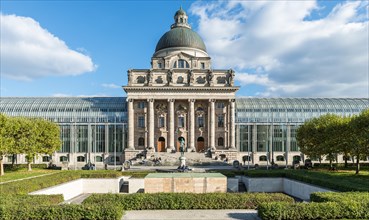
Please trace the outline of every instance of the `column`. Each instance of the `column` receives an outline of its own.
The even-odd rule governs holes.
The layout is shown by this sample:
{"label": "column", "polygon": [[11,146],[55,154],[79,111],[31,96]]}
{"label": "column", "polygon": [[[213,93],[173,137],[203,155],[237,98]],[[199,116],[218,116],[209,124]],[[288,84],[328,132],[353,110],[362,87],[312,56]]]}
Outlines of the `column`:
{"label": "column", "polygon": [[229,135],[230,138],[229,143],[229,148],[231,149],[235,149],[235,100],[233,99],[231,100],[230,101],[230,118]]}
{"label": "column", "polygon": [[168,100],[169,104],[169,136],[168,151],[175,151],[175,145],[174,122],[175,121],[174,116],[174,100],[172,99],[170,99]]}
{"label": "column", "polygon": [[148,145],[149,143],[149,149],[155,150],[154,145],[155,147],[154,140],[154,99],[150,99],[148,100],[149,106],[149,136],[149,140]]}
{"label": "column", "polygon": [[[134,145],[134,109],[133,105],[134,101],[133,99],[128,99],[128,149],[133,150],[135,148]],[[108,147],[108,146],[109,145],[105,146]]]}
{"label": "column", "polygon": [[210,126],[209,130],[210,134],[210,139],[209,144],[211,149],[213,150],[217,149],[215,147],[215,101],[216,100],[213,99],[209,100],[210,104]]}
{"label": "column", "polygon": [[196,151],[195,146],[195,119],[194,104],[195,100],[193,99],[189,99],[189,140],[188,151]]}
{"label": "column", "polygon": [[289,162],[289,152],[291,151],[290,146],[291,148],[291,126],[289,123],[287,126],[286,144],[285,155],[286,164],[290,163]]}

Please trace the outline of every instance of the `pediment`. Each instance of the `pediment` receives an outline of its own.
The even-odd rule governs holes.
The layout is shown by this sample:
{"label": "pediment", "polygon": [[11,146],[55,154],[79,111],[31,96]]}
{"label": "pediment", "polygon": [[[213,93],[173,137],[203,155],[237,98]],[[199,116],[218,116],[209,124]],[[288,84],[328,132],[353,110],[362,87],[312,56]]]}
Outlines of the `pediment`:
{"label": "pediment", "polygon": [[187,53],[183,52],[179,52],[179,53],[169,55],[163,58],[167,60],[169,59],[176,58],[176,57],[180,59],[185,58],[189,59],[194,58],[196,57],[194,56],[193,56]]}

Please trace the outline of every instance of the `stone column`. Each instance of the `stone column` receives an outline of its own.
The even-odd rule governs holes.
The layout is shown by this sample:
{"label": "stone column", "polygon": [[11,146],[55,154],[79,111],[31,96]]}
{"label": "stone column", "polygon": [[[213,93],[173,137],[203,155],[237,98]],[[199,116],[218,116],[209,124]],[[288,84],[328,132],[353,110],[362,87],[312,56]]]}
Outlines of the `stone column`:
{"label": "stone column", "polygon": [[188,151],[196,151],[195,146],[195,117],[194,104],[195,100],[193,99],[189,99],[189,140]]}
{"label": "stone column", "polygon": [[210,126],[209,130],[210,136],[209,146],[211,147],[211,150],[215,150],[216,149],[215,146],[215,101],[216,100],[213,99],[209,100],[210,104]]}
{"label": "stone column", "polygon": [[[133,105],[134,101],[133,99],[129,99],[128,102],[128,149],[132,150],[136,149],[134,147],[134,109]],[[108,148],[108,144],[106,147]]]}
{"label": "stone column", "polygon": [[230,101],[230,115],[229,132],[229,138],[230,136],[229,144],[229,148],[231,149],[235,149],[235,100],[233,99],[231,100]]}
{"label": "stone column", "polygon": [[155,147],[154,140],[154,99],[148,99],[149,107],[149,124],[148,122],[149,128],[149,135],[148,140],[149,138],[148,144],[149,144],[148,148],[154,151],[155,151],[154,145]]}
{"label": "stone column", "polygon": [[168,99],[169,105],[169,140],[168,147],[167,151],[172,152],[170,151],[175,151],[175,145],[174,122],[175,121],[174,116],[174,100],[172,99]]}

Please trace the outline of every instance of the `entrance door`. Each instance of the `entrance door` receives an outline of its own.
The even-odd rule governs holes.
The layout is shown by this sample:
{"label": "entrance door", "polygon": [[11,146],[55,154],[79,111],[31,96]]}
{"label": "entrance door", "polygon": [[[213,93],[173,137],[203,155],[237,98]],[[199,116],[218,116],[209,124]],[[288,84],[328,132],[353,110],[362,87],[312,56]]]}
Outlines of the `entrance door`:
{"label": "entrance door", "polygon": [[205,150],[204,142],[204,138],[203,137],[199,137],[197,140],[197,152],[204,152]]}
{"label": "entrance door", "polygon": [[157,144],[157,151],[160,152],[165,152],[165,138],[163,137],[159,137]]}

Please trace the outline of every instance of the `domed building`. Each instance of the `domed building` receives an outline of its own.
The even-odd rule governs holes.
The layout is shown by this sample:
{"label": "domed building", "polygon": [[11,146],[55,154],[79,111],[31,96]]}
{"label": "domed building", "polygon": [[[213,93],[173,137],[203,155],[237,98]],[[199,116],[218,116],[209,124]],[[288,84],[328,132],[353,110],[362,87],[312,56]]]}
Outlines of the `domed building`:
{"label": "domed building", "polygon": [[[296,129],[307,120],[329,113],[344,116],[350,116],[358,114],[369,107],[369,100],[365,98],[236,98],[236,93],[239,87],[234,84],[235,72],[231,69],[213,69],[206,47],[201,37],[191,29],[186,12],[181,8],[174,14],[174,21],[169,30],[159,39],[152,57],[150,69],[128,69],[128,85],[123,87],[128,97],[0,97],[0,112],[10,116],[40,117],[60,124],[62,147],[51,155],[40,155],[34,158],[35,163],[52,163],[67,169],[79,169],[88,163],[94,163],[98,168],[121,165],[125,161],[137,158],[173,158],[178,166],[179,151],[186,151],[186,157],[194,157],[196,161],[217,160],[232,162],[234,160],[244,161],[252,165],[264,166],[273,163],[282,166],[292,165],[293,161],[303,161],[307,158],[300,151],[296,139]],[[25,155],[6,155],[5,163],[26,163]],[[343,155],[338,155],[338,162],[343,162]],[[314,162],[318,162],[316,158],[310,158]],[[206,159],[204,152],[211,157]]]}
{"label": "domed building", "polygon": [[179,152],[181,145],[186,152],[205,152],[208,148],[216,155],[218,151],[229,151],[236,152],[235,139],[235,93],[239,88],[234,85],[234,70],[216,70],[211,68],[211,61],[202,38],[194,31],[188,23],[188,17],[185,11],[181,8],[174,14],[174,21],[169,30],[159,40],[151,60],[151,69],[144,70],[140,69],[133,69],[128,71],[128,85],[123,88],[127,94],[128,110],[128,147],[125,151],[125,159],[131,159],[138,154],[158,152]]}

